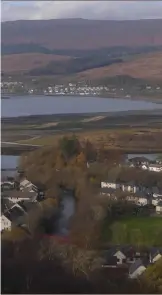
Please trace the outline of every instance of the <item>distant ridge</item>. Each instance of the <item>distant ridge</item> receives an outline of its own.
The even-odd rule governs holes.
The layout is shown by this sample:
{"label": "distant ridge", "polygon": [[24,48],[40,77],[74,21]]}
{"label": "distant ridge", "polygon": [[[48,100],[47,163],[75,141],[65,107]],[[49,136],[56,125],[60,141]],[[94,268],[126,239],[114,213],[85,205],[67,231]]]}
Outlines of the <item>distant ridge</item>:
{"label": "distant ridge", "polygon": [[162,19],[130,20],[119,21],[109,20],[98,20],[76,19],[54,19],[50,20],[23,20],[3,22],[1,24],[1,42],[3,45],[25,44],[34,43],[48,49],[86,49],[95,49],[114,46],[155,46],[162,45]]}

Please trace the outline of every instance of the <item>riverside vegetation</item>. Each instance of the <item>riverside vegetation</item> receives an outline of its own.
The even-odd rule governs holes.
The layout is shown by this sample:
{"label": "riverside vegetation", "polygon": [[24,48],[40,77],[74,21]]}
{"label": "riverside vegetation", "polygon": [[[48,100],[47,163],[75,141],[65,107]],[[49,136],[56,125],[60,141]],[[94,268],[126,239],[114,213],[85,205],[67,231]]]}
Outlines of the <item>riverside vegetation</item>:
{"label": "riverside vegetation", "polygon": [[[69,293],[126,293],[161,293],[162,269],[162,260],[156,266],[150,267],[138,281],[131,282],[124,277],[118,279],[112,278],[110,274],[104,274],[101,268],[100,250],[106,240],[106,245],[110,245],[116,242],[123,243],[132,243],[138,247],[143,247],[161,244],[161,218],[154,220],[156,231],[152,230],[148,239],[148,231],[144,231],[153,220],[143,212],[134,214],[136,206],[128,204],[120,194],[117,201],[112,203],[108,200],[102,199],[99,195],[99,188],[101,180],[106,178],[112,181],[130,181],[134,179],[138,183],[162,187],[161,173],[153,173],[130,168],[123,168],[119,165],[124,159],[124,155],[118,150],[110,151],[102,147],[96,149],[90,141],[81,142],[74,136],[69,138],[65,137],[61,138],[57,146],[43,148],[25,155],[21,158],[20,167],[24,169],[28,179],[32,181],[38,181],[46,186],[46,198],[41,204],[42,210],[36,206],[29,214],[30,228],[25,232],[21,229],[15,228],[9,233],[2,234],[2,293]],[[57,215],[62,188],[70,189],[74,194],[76,201],[76,211],[72,219],[68,238],[62,244],[58,237],[46,235],[46,223],[53,215]],[[132,222],[135,230],[133,242],[129,233],[132,227]],[[87,162],[92,163],[87,170]]]}

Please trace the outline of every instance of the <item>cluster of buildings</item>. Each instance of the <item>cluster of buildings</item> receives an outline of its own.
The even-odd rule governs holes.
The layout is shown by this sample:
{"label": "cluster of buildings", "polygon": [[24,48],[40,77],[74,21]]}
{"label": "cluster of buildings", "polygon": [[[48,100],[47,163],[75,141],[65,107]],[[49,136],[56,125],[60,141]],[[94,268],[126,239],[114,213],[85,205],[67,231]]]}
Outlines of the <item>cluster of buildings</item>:
{"label": "cluster of buildings", "polygon": [[[33,94],[56,95],[82,95],[86,96],[90,95],[91,96],[104,95],[108,94],[114,97],[119,95],[123,97],[130,98],[131,96],[131,90],[127,88],[129,87],[127,86],[120,87],[122,86],[104,85],[96,86],[88,85],[86,81],[82,81],[75,83],[71,82],[65,85],[65,84],[52,85],[46,86],[39,85],[38,79],[31,79],[31,81],[25,82],[15,81],[11,81],[12,77],[11,76],[9,81],[2,81],[1,84],[1,93],[4,94],[15,93]],[[147,85],[143,85],[142,88],[140,86],[134,87],[137,92],[137,93],[142,89],[150,93],[151,92],[161,93],[162,89],[159,85],[153,86]]]}
{"label": "cluster of buildings", "polygon": [[[71,83],[67,84],[69,85],[56,85],[52,87],[48,87],[45,91],[44,89],[44,94],[48,94],[63,95],[85,95],[83,96],[90,95],[100,95],[103,93],[108,92],[111,90],[107,87],[102,85],[100,86],[90,86],[85,84],[83,85]],[[112,91],[115,91],[116,89],[117,88],[113,88]]]}
{"label": "cluster of buildings", "polygon": [[[78,82],[77,84],[73,83],[69,83],[68,85],[61,84],[48,86],[43,88],[38,86],[33,85],[33,88],[32,86],[28,86],[25,84],[21,82],[2,82],[1,85],[1,92],[4,94],[14,93],[14,90],[17,91],[19,90],[24,93],[29,94],[34,94],[55,95],[80,95],[84,96],[91,95],[91,96],[96,95],[100,95],[104,93],[109,92],[115,93],[116,89],[117,88],[111,87],[107,87],[102,85],[100,86],[90,86],[84,83],[80,83]],[[120,90],[123,91],[123,89]]]}
{"label": "cluster of buildings", "polygon": [[28,179],[23,179],[20,183],[16,182],[15,182],[14,178],[13,181],[5,181],[1,182],[1,231],[5,230],[9,230],[10,231],[13,225],[18,226],[23,226],[24,222],[24,218],[28,212],[36,203],[41,201],[44,199],[44,195],[45,191],[43,187],[38,184],[34,184],[27,180]]}
{"label": "cluster of buildings", "polygon": [[123,193],[124,200],[134,203],[139,206],[153,205],[155,209],[155,213],[160,214],[162,214],[162,190],[161,190],[156,187],[149,188],[147,187],[137,185],[132,182],[130,183],[120,183],[116,182],[102,181],[101,184],[100,194],[104,196],[106,196],[113,200],[117,200],[117,195],[120,195],[120,193]]}
{"label": "cluster of buildings", "polygon": [[128,245],[121,246],[123,245],[119,246],[115,246],[111,247],[108,249],[103,251],[102,256],[102,267],[113,272],[121,271],[127,275],[130,279],[137,279],[138,277],[144,273],[148,266],[155,264],[158,260],[162,258],[162,247],[153,247],[146,249],[141,250],[137,249],[134,246]]}
{"label": "cluster of buildings", "polygon": [[128,160],[130,161],[128,162],[130,167],[134,167],[144,169],[142,170],[147,170],[151,172],[162,172],[162,160],[159,160],[151,161],[144,157],[136,157]]}
{"label": "cluster of buildings", "polygon": [[127,91],[125,92],[124,88],[117,89],[116,87],[110,86],[108,87],[104,85],[97,86],[87,85],[88,84],[82,82],[74,83],[70,83],[67,85],[62,84],[47,86],[49,87],[44,87],[36,85],[30,86],[25,83],[21,82],[2,82],[1,85],[1,93],[4,94],[15,94],[17,93],[34,95],[38,94],[49,95],[63,95],[90,96],[94,96],[105,95],[107,94],[112,96],[113,97],[118,93],[116,92],[120,93],[121,96],[125,96],[126,98],[130,98],[131,96]]}
{"label": "cluster of buildings", "polygon": [[19,90],[21,90],[22,93],[23,91],[24,93],[25,89],[23,82],[17,81],[5,81],[7,82],[3,81],[5,82],[1,82],[1,93],[4,94],[14,93]]}

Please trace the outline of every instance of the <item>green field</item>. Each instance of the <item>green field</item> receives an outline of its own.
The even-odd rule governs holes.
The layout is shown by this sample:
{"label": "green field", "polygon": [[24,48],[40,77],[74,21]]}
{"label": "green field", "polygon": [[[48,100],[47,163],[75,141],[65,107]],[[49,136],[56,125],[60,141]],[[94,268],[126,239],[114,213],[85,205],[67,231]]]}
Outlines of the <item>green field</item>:
{"label": "green field", "polygon": [[103,241],[105,242],[109,242],[113,244],[133,244],[139,246],[145,245],[148,246],[162,246],[162,217],[128,217],[126,218],[121,218],[120,220],[112,222],[108,221],[105,222],[103,228]]}

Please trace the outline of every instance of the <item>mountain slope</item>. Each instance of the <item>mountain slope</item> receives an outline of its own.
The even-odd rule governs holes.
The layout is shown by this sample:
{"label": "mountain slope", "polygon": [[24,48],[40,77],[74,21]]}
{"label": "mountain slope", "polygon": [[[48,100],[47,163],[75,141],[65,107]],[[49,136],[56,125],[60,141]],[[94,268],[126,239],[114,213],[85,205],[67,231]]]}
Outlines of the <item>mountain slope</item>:
{"label": "mountain slope", "polygon": [[77,75],[76,78],[78,80],[82,78],[94,80],[99,78],[101,79],[106,77],[110,77],[118,75],[130,76],[136,78],[152,80],[156,80],[162,81],[162,52],[157,52],[159,53],[148,54],[140,56],[128,61],[121,63],[89,70],[83,72]]}
{"label": "mountain slope", "polygon": [[1,40],[2,44],[13,44],[34,43],[52,49],[90,49],[107,47],[112,46],[132,46],[155,45],[162,45],[162,20],[144,20],[122,21],[98,20],[74,19],[58,19],[53,20],[21,20],[17,21],[3,22],[1,28],[2,29]]}

